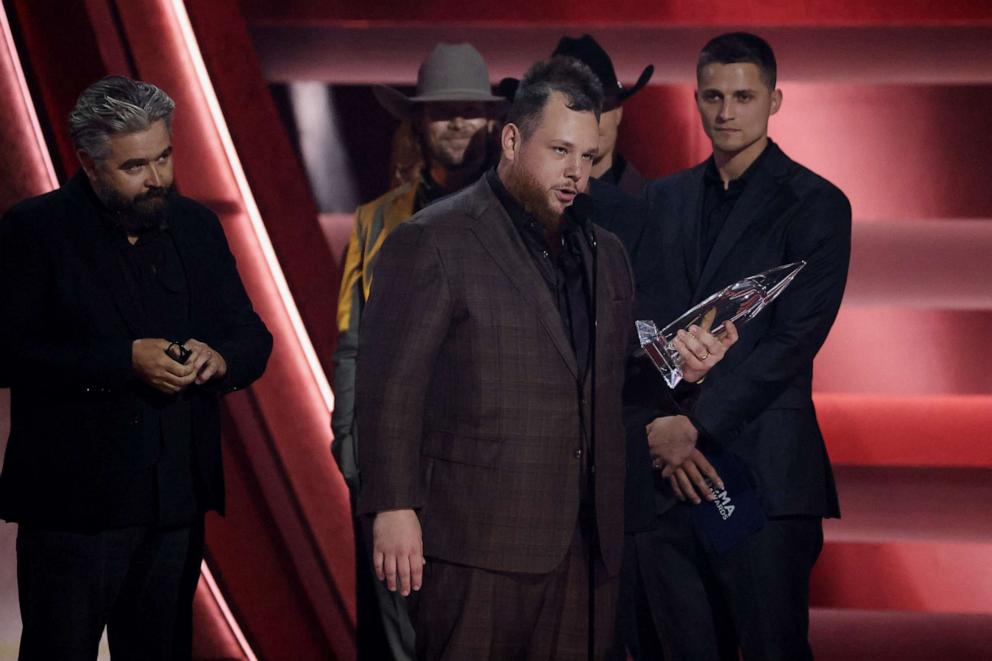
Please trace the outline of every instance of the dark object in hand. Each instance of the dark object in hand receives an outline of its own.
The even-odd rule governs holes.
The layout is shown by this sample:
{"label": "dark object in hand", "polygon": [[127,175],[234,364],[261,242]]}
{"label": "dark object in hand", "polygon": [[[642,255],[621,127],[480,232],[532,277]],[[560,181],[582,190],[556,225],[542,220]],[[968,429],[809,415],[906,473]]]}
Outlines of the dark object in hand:
{"label": "dark object in hand", "polygon": [[165,353],[172,359],[181,364],[185,364],[193,352],[181,343],[173,341],[169,345],[165,350]]}

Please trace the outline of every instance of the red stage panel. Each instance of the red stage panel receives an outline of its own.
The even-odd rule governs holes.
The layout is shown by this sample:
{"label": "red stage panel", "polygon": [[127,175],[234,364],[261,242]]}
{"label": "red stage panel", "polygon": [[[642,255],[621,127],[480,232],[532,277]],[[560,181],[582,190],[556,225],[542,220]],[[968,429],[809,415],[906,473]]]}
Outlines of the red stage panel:
{"label": "red stage panel", "polygon": [[880,612],[850,609],[821,608],[811,611],[811,643],[816,659],[822,661],[886,660],[911,661],[975,661],[986,658],[992,646],[992,616],[888,611]]}
{"label": "red stage panel", "polygon": [[896,3],[886,0],[807,0],[803,2],[775,2],[715,0],[700,2],[693,0],[636,0],[620,3],[605,3],[586,0],[579,2],[529,2],[525,0],[509,0],[499,3],[467,3],[456,0],[423,0],[417,3],[393,1],[358,3],[347,0],[240,0],[249,20],[276,24],[409,23],[427,23],[507,25],[553,23],[586,26],[636,24],[735,26],[786,25],[841,25],[846,26],[890,24],[938,25],[969,23],[988,23],[992,18],[988,3],[981,0],[960,0],[938,3],[922,0],[906,0]]}
{"label": "red stage panel", "polygon": [[817,607],[950,613],[989,614],[992,591],[992,573],[988,569],[992,545],[951,543],[936,540],[931,542],[850,543],[826,544],[814,571],[811,586],[811,605]]}
{"label": "red stage panel", "polygon": [[940,310],[992,310],[992,261],[988,258],[992,245],[992,220],[945,220],[901,220],[856,223],[853,234],[851,267],[844,302],[846,306],[856,306],[859,310],[866,306]]}
{"label": "red stage panel", "polygon": [[[986,505],[992,498],[992,468],[867,467],[840,466],[835,470],[843,518],[824,521],[825,546],[811,585],[812,603],[819,607],[947,613],[989,614],[992,601],[992,575],[988,571],[987,557],[992,548],[992,515]],[[860,645],[880,638],[870,635]]]}
{"label": "red stage panel", "polygon": [[962,396],[896,396],[841,394],[814,394],[814,402],[831,459],[836,464],[872,466],[992,467],[992,395]]}
{"label": "red stage panel", "polygon": [[835,477],[841,502],[842,518],[825,520],[825,537],[828,543],[882,543],[888,541],[937,542],[992,545],[992,511],[987,507],[992,498],[992,468],[874,467],[876,466],[835,466]]}
{"label": "red stage panel", "polygon": [[992,86],[971,87],[861,86],[795,84],[783,84],[784,98],[782,111],[771,119],[770,133],[791,156],[834,182],[851,198],[857,220],[882,220],[949,218],[992,218],[992,195],[988,194],[987,170],[992,149],[992,131],[984,130],[988,109],[992,107]]}
{"label": "red stage panel", "polygon": [[[842,307],[834,326],[814,365],[814,389],[821,393],[840,393],[890,395],[987,394],[992,392],[992,374],[988,369],[992,356],[988,341],[992,334],[992,310],[938,310],[847,305]],[[912,290],[894,298],[898,302],[912,295]],[[893,282],[888,286],[897,287],[899,283]]]}
{"label": "red stage panel", "polygon": [[[414,82],[420,61],[438,41],[468,41],[486,57],[494,81],[506,76],[519,77],[530,64],[550,54],[561,35],[590,31],[609,53],[622,82],[632,83],[649,62],[655,65],[654,84],[686,84],[694,82],[696,56],[703,45],[724,28],[659,25],[651,27],[636,23],[619,26],[550,23],[518,26],[452,25],[435,22],[427,24],[320,26],[306,24],[276,25],[252,22],[252,36],[267,78],[272,81],[313,80],[350,84]],[[992,82],[992,63],[987,53],[992,27],[897,27],[887,26],[855,28],[761,26],[756,29],[774,46],[782,80],[853,84],[971,84]]]}
{"label": "red stage panel", "polygon": [[196,590],[193,609],[196,632],[194,636],[192,658],[197,659],[249,659],[252,653],[240,629],[235,622],[208,568],[204,565],[199,583]]}
{"label": "red stage panel", "polygon": [[618,149],[648,177],[652,178],[666,175],[696,164],[708,156],[709,144],[699,126],[698,112],[693,97],[694,85],[649,85],[624,104],[624,113],[618,140]]}
{"label": "red stage panel", "polygon": [[[47,123],[55,142],[55,153],[51,154],[59,174],[74,173],[78,167],[74,151],[68,137],[67,117],[79,94],[87,85],[109,73],[99,58],[98,40],[89,25],[89,17],[85,3],[28,2],[24,0],[14,0],[7,3],[9,14],[15,16],[25,51],[30,55],[28,61],[35,81],[39,98],[35,99],[39,113],[49,119]],[[74,66],[66,67],[66,62],[72,62]],[[55,85],[48,81],[59,81]]]}
{"label": "red stage panel", "polygon": [[0,5],[0,117],[5,118],[0,124],[0,163],[6,164],[0,177],[0,215],[21,199],[49,191],[57,185],[56,179],[21,66],[6,15]]}
{"label": "red stage panel", "polygon": [[321,364],[329,375],[333,368],[331,360],[337,337],[335,297],[340,269],[337,259],[320,244],[317,210],[303,170],[280,121],[267,87],[261,77],[260,67],[235,0],[190,0],[185,2],[212,82],[217,94],[254,198],[272,241]]}

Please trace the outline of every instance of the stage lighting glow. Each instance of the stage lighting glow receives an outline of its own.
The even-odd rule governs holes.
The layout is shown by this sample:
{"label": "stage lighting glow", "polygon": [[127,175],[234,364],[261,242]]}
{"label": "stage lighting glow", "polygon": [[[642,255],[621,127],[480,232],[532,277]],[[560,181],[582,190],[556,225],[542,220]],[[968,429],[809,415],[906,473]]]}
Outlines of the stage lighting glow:
{"label": "stage lighting glow", "polygon": [[305,327],[267,232],[234,145],[196,40],[194,32],[182,0],[171,0],[171,6],[198,83],[229,164],[257,241],[304,354],[310,370],[327,410],[332,410],[334,398],[330,386]]}
{"label": "stage lighting glow", "polygon": [[257,657],[253,652],[236,620],[230,610],[206,562],[207,561],[201,561],[201,576],[208,589],[220,610],[231,632],[236,639],[247,661],[257,661]]}
{"label": "stage lighting glow", "polygon": [[37,148],[37,158],[41,161],[46,177],[47,190],[52,190],[58,186],[58,181],[39,122],[32,103],[30,94],[7,17],[6,9],[0,0],[0,31],[13,77],[20,91],[20,97],[24,106],[24,115],[31,127]]}

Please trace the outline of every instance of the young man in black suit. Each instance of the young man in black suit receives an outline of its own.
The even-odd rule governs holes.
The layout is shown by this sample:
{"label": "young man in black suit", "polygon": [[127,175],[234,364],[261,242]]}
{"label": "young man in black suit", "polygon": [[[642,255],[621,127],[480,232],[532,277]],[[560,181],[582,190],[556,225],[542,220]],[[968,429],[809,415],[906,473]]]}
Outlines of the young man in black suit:
{"label": "young man in black suit", "polygon": [[204,512],[225,506],[221,465],[219,395],[248,385],[263,373],[273,340],[248,299],[217,216],[204,206],[174,193],[171,130],[174,102],[155,85],[111,76],[85,89],[70,116],[70,131],[83,169],[57,191],[22,202],[7,213],[0,224],[0,342],[5,351],[4,377],[11,385],[11,430],[0,483],[0,517],[18,522],[17,571],[22,623],[20,659],[95,659],[105,625],[114,659],[190,659],[192,604],[202,558]]}
{"label": "young man in black suit", "polygon": [[[643,396],[659,377],[648,370],[628,377],[628,420],[639,418],[656,470],[657,528],[635,535],[639,578],[651,615],[673,659],[738,659],[738,647],[746,659],[811,659],[808,637],[808,580],[822,546],[822,518],[840,516],[828,455],[817,423],[811,395],[813,361],[836,316],[845,285],[850,253],[851,207],[841,190],[790,159],[768,137],[768,119],[782,107],[782,92],[776,88],[776,63],[770,46],[754,34],[736,33],[719,36],[706,45],[698,58],[696,100],[704,129],[711,141],[714,154],[702,164],[651,183],[645,192],[653,218],[638,249],[660,255],[654,282],[638,282],[639,305],[663,325],[710,294],[742,278],[782,264],[806,260],[807,266],[772,307],[740,330],[739,344],[702,384],[688,415],[672,415],[668,405],[654,409],[657,398]],[[739,468],[756,493],[765,519],[762,529],[742,537],[728,550],[717,552],[703,528],[694,523],[693,510],[710,494],[703,477],[714,457]]]}

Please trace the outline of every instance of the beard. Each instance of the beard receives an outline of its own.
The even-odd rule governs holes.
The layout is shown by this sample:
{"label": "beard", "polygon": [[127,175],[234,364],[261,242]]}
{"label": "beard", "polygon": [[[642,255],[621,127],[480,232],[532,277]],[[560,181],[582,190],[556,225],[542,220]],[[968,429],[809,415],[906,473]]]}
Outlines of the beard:
{"label": "beard", "polygon": [[[482,170],[489,161],[490,146],[491,140],[489,131],[484,128],[473,131],[446,131],[436,142],[427,145],[427,150],[433,161],[452,171],[477,169]],[[448,144],[448,141],[465,140],[466,144],[461,148]]]}
{"label": "beard", "polygon": [[546,232],[552,235],[560,234],[563,218],[563,214],[552,208],[548,198],[548,191],[540,185],[533,176],[519,168],[512,168],[507,172],[508,176],[505,185],[508,191],[523,207],[525,211],[533,215]]}
{"label": "beard", "polygon": [[166,224],[168,210],[176,192],[174,183],[164,187],[150,189],[129,199],[113,188],[98,181],[94,188],[97,196],[103,204],[115,224],[130,235],[139,235],[150,230],[163,228]]}

